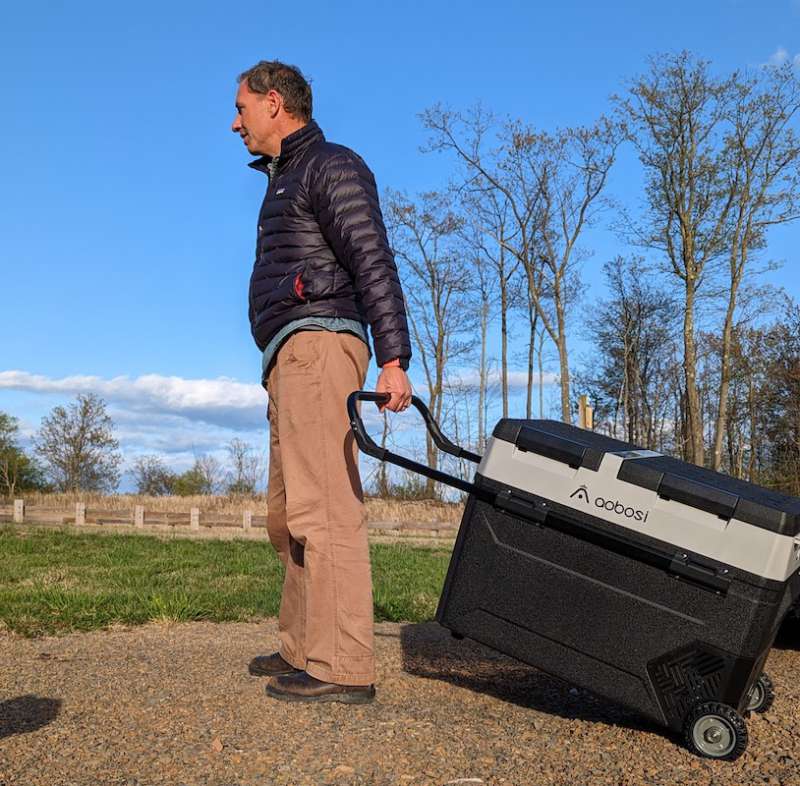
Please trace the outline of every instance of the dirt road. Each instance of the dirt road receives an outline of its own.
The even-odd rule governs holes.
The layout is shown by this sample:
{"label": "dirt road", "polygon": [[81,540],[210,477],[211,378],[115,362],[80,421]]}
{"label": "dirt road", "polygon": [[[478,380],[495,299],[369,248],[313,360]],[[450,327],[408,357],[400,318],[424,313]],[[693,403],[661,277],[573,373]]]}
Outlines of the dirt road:
{"label": "dirt road", "polygon": [[389,786],[512,784],[516,786],[603,786],[701,784],[705,785],[800,784],[800,639],[782,642],[773,650],[767,668],[776,685],[777,700],[771,713],[749,719],[751,742],[747,753],[735,763],[699,761],[663,732],[615,706],[475,644],[455,641],[437,625],[378,624],[379,698],[369,706],[283,704],[264,696],[264,680],[249,676],[245,667],[254,654],[270,652],[275,641],[275,621],[257,624],[210,624],[157,625],[33,640],[0,634],[0,785],[5,786],[157,786],[224,786],[334,784]]}

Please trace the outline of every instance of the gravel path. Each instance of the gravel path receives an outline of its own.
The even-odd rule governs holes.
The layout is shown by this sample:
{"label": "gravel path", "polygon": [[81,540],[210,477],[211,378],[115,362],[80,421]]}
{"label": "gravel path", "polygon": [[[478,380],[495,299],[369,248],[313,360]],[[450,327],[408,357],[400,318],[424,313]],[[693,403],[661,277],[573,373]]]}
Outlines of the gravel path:
{"label": "gravel path", "polygon": [[619,708],[470,642],[457,642],[436,625],[377,625],[378,699],[370,706],[283,704],[263,695],[264,680],[248,676],[246,666],[253,654],[267,653],[275,640],[275,621],[256,624],[209,624],[158,625],[31,640],[0,634],[0,785],[224,786],[334,784],[388,785],[509,784],[516,786],[611,786],[699,784],[721,786],[800,784],[800,634],[772,650],[767,668],[776,685],[777,700],[771,713],[749,719],[751,742],[747,753],[735,763],[700,761],[662,733]]}

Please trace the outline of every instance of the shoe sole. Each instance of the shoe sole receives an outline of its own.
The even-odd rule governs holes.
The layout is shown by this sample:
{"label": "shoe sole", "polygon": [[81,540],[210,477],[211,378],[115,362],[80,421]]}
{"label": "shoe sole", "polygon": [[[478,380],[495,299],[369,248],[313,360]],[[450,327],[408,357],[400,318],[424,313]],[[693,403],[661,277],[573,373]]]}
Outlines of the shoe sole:
{"label": "shoe sole", "polygon": [[375,692],[374,687],[371,692],[349,693],[336,693],[324,694],[317,696],[306,696],[295,694],[281,692],[273,689],[269,684],[266,688],[266,694],[273,698],[286,701],[295,702],[317,703],[326,702],[336,702],[350,704],[367,704],[373,702],[375,698]]}

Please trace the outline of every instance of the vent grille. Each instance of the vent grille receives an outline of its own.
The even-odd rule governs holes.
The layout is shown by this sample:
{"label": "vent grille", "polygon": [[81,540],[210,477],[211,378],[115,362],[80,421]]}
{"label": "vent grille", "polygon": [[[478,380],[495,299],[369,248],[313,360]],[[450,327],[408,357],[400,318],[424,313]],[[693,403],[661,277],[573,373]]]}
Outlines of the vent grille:
{"label": "vent grille", "polygon": [[697,701],[716,700],[721,692],[722,682],[729,665],[724,657],[699,647],[695,646],[690,648],[670,653],[649,666],[649,672],[666,715],[677,721],[681,721]]}

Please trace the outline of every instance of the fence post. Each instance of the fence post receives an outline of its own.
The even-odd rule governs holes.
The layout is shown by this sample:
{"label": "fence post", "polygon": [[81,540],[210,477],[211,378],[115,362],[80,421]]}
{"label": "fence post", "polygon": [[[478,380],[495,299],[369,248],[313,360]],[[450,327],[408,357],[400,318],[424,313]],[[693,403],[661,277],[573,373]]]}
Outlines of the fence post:
{"label": "fence post", "polygon": [[13,523],[24,523],[24,513],[25,507],[24,500],[20,499],[15,499],[13,505]]}
{"label": "fence post", "polygon": [[200,512],[198,508],[190,508],[190,529],[197,532],[200,528]]}
{"label": "fence post", "polygon": [[134,526],[138,528],[144,528],[144,506],[140,505],[136,505],[134,508]]}
{"label": "fence post", "polygon": [[579,426],[584,429],[593,430],[593,408],[588,404],[588,395],[582,395],[579,399]]}
{"label": "fence post", "polygon": [[247,531],[251,530],[252,524],[252,511],[246,509],[243,513],[243,530]]}
{"label": "fence post", "polygon": [[76,503],[75,516],[75,522],[76,526],[81,526],[85,524],[85,518],[86,504],[80,502]]}

